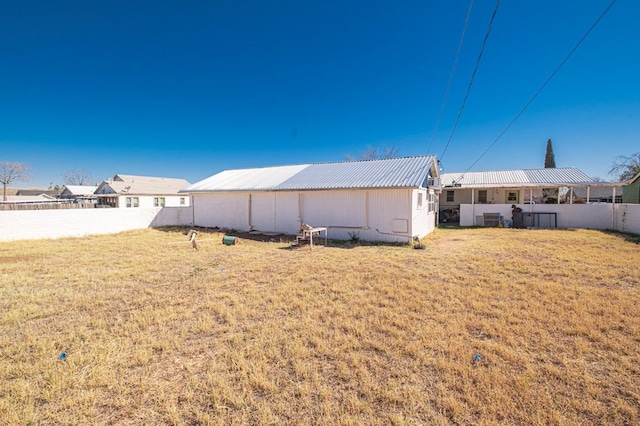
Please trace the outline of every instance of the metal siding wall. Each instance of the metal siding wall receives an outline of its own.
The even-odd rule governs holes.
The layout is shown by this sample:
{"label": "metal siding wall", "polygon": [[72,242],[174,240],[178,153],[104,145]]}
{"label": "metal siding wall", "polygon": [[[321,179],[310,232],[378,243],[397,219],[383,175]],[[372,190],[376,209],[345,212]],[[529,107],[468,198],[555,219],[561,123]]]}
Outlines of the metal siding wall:
{"label": "metal siding wall", "polygon": [[276,210],[275,218],[276,232],[279,232],[292,235],[297,234],[299,230],[298,215],[298,204],[299,192],[276,192],[275,212]]}
{"label": "metal siding wall", "polygon": [[[622,188],[623,203],[636,204],[640,203],[640,178],[633,183]],[[617,195],[621,189],[616,189],[616,193]]]}
{"label": "metal siding wall", "polygon": [[[412,212],[411,231],[411,235],[421,238],[433,231],[435,228],[435,212],[429,212],[429,190],[417,189],[413,190],[412,199]],[[418,194],[422,192],[423,201],[422,208],[418,208]],[[434,208],[437,212],[438,206],[436,200]],[[434,195],[437,201],[437,194]]]}
{"label": "metal siding wall", "polygon": [[194,194],[194,203],[195,226],[227,228],[241,230],[248,230],[248,194],[244,193],[213,193],[211,194]]}
{"label": "metal siding wall", "polygon": [[369,230],[365,233],[361,233],[361,239],[376,241],[401,242],[408,243],[411,239],[411,223],[409,223],[409,233],[405,234],[399,234],[393,233],[393,219],[405,219],[410,222],[412,217],[411,213],[412,201],[412,190],[408,189],[401,190],[384,190],[368,191],[369,197]]}
{"label": "metal siding wall", "polygon": [[364,227],[366,223],[365,200],[365,191],[309,191],[301,193],[301,218],[302,222],[313,226],[334,227]]}
{"label": "metal siding wall", "polygon": [[265,232],[274,232],[276,229],[275,213],[276,214],[276,192],[259,192],[251,194],[251,224],[254,230]]}
{"label": "metal siding wall", "polygon": [[[434,228],[429,226],[429,220],[434,220],[433,216],[428,214],[428,199],[425,195],[423,208],[418,211],[415,207],[417,190],[405,189],[389,190],[313,191],[294,192],[252,193],[252,222],[254,229],[267,232],[279,232],[293,234],[298,233],[298,197],[300,197],[300,208],[301,222],[316,226],[324,226],[329,228],[328,235],[332,238],[347,240],[351,237],[350,233],[357,233],[361,239],[367,241],[410,242],[413,235],[428,233]],[[240,230],[248,230],[248,193],[215,193],[213,194],[194,194],[195,226],[234,228]],[[394,233],[394,220],[407,220],[408,233]],[[426,224],[422,224],[417,227],[411,222],[415,219],[423,221],[422,215],[427,215]]]}

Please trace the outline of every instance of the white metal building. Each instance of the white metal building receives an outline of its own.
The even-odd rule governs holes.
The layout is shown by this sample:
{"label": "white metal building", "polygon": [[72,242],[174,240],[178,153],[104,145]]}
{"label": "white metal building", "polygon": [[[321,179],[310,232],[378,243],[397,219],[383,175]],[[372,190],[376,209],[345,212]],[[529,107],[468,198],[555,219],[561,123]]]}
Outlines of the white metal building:
{"label": "white metal building", "polygon": [[421,238],[435,229],[439,184],[437,163],[434,155],[377,160],[307,164],[249,169],[226,170],[194,184],[181,191],[191,194],[194,226],[234,229],[241,231],[258,231],[272,233],[297,234],[303,222],[315,227],[327,227],[329,238],[348,240],[353,237],[368,241],[409,242],[415,237]]}

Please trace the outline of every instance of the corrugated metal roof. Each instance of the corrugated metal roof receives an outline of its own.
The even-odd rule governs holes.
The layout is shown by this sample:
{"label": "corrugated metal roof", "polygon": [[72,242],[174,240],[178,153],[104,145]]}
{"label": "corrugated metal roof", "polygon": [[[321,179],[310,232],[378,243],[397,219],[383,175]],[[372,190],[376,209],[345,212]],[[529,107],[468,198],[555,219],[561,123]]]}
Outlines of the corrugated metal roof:
{"label": "corrugated metal roof", "polygon": [[104,186],[110,187],[115,193],[122,194],[153,195],[165,195],[176,194],[182,189],[187,187],[191,184],[184,179],[125,175],[120,174],[115,176],[114,181],[105,181],[99,187],[100,192],[104,194]]}
{"label": "corrugated metal roof", "polygon": [[309,166],[310,165],[297,165],[293,166],[267,167],[264,168],[244,169],[227,170],[195,183],[182,191],[184,192],[211,191],[263,190],[274,190],[280,184]]}
{"label": "corrugated metal roof", "polygon": [[434,155],[407,157],[379,160],[305,164],[290,166],[232,170],[224,171],[198,182],[183,190],[182,192],[239,191],[254,190],[308,190],[331,189],[380,188],[409,187],[420,187],[427,177],[430,168],[436,159]]}
{"label": "corrugated metal roof", "polygon": [[595,182],[585,174],[577,168],[570,167],[568,168],[553,168],[531,169],[474,172],[460,173],[445,173],[441,175],[441,180],[442,186],[459,186],[465,188],[500,187],[533,187],[556,186],[569,186],[593,184]]}

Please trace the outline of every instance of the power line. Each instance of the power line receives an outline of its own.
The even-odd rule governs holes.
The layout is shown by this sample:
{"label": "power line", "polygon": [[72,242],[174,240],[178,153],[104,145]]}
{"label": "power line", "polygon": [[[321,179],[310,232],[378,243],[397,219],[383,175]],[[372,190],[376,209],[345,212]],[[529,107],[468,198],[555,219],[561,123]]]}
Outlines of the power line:
{"label": "power line", "polygon": [[490,34],[492,27],[500,2],[500,0],[496,0],[496,5],[494,10],[486,33],[475,66],[460,109],[450,135],[443,151],[440,157],[442,160],[454,135],[461,116],[465,106],[472,86],[475,78],[476,73],[479,67],[480,62],[487,43],[488,38]]}
{"label": "power line", "polygon": [[436,136],[440,121],[442,117],[446,103],[450,89],[457,65],[464,39],[471,13],[473,5],[474,0],[470,0],[470,3],[468,9],[461,36],[449,78],[441,105],[439,113],[437,117],[435,125],[427,152],[428,154],[430,151]]}
{"label": "power line", "polygon": [[591,32],[610,10],[617,0],[613,0],[586,32],[560,64],[556,68],[544,82],[541,86],[508,124],[502,132],[498,136],[485,150],[462,174],[461,177],[472,168],[478,161],[484,157],[487,153],[502,137],[515,122],[524,112],[565,64],[568,60],[582,43]]}

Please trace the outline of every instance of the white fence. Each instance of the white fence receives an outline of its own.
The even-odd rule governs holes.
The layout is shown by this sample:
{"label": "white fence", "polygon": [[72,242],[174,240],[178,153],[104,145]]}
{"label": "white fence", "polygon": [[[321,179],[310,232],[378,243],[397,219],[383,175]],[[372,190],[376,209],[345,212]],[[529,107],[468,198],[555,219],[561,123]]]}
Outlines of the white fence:
{"label": "white fence", "polygon": [[160,207],[158,208],[105,208],[17,211],[0,211],[0,241],[69,237],[77,237],[89,235],[116,233],[129,230],[174,225],[188,226],[192,224],[192,207]]}
{"label": "white fence", "polygon": [[[163,208],[104,208],[21,211],[0,211],[0,241],[69,237],[77,237],[89,235],[115,233],[129,230],[165,226],[192,226],[193,212],[191,207],[167,207]],[[521,206],[525,212],[544,213],[556,213],[558,228],[612,229],[620,231],[640,234],[640,205],[636,204],[549,204]],[[462,204],[460,211],[460,226],[476,226],[476,216],[481,216],[485,213],[498,213],[506,219],[511,220],[511,206],[506,204]]]}
{"label": "white fence", "polygon": [[[558,228],[568,228],[609,229],[640,234],[640,204],[620,204],[598,203],[596,204],[544,204],[520,205],[524,213],[556,213]],[[498,213],[509,221],[512,217],[511,205],[505,204],[461,204],[460,209],[460,226],[467,226],[479,225],[477,218],[485,213]]]}

